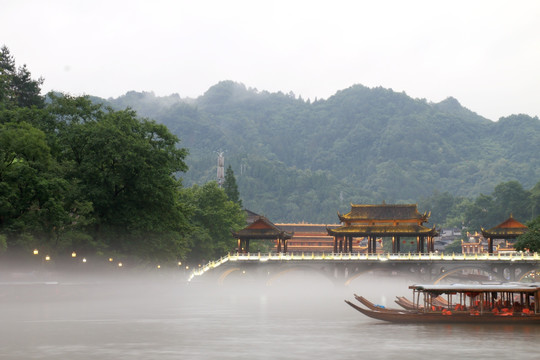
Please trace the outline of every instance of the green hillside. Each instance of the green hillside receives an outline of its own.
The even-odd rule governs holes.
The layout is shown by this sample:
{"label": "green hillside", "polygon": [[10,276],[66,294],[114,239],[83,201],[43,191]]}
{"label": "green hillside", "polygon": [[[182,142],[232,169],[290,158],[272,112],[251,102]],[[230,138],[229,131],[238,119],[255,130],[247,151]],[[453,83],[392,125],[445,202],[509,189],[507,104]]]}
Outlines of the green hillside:
{"label": "green hillside", "polygon": [[212,87],[198,99],[184,99],[177,95],[157,97],[152,93],[130,93],[107,102],[118,108],[132,107],[140,115],[162,122],[182,140],[181,145],[189,149],[190,154],[186,160],[190,170],[184,175],[184,184],[204,183],[216,178],[216,150],[225,151],[226,166],[231,165],[237,180],[244,207],[268,216],[275,221],[300,221],[330,223],[337,221],[336,211],[348,211],[351,202],[416,202],[437,192],[469,197],[491,192],[501,182],[516,180],[527,189],[532,188],[540,179],[540,120],[526,115],[514,115],[492,122],[461,106],[455,98],[449,98],[439,103],[432,103],[384,88],[372,88],[356,85],[338,92],[326,100],[307,101],[292,94],[272,93],[250,89],[239,83],[224,81]]}

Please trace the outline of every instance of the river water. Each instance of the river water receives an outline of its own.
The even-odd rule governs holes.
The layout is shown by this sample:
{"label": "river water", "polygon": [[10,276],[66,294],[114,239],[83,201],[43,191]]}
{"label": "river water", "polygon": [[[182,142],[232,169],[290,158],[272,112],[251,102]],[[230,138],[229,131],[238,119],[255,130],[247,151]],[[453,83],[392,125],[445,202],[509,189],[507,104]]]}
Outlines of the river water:
{"label": "river water", "polygon": [[391,305],[396,295],[409,295],[407,279],[367,277],[356,280],[347,287],[337,287],[324,279],[308,276],[292,277],[270,285],[256,281],[237,281],[223,284],[198,282],[187,284],[182,277],[152,275],[109,279],[77,279],[43,282],[5,282],[0,285],[0,358],[5,359],[489,359],[539,359],[540,326],[430,325],[399,325],[381,322],[364,317],[343,302],[344,298],[353,299],[353,293],[361,294],[382,305]]}

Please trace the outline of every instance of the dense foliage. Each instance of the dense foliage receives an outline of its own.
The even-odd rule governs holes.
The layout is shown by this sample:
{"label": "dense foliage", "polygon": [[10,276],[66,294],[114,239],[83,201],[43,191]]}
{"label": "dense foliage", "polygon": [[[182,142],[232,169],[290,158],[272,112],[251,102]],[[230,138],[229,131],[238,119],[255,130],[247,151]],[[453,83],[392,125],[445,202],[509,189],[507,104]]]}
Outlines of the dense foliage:
{"label": "dense foliage", "polygon": [[[26,251],[36,248],[52,253],[115,254],[129,255],[142,259],[177,260],[190,254],[193,260],[221,255],[231,248],[232,237],[229,231],[245,225],[243,213],[237,204],[228,200],[224,191],[211,185],[184,190],[178,174],[187,171],[185,160],[188,150],[178,147],[179,139],[163,125],[151,120],[139,118],[133,109],[117,110],[92,102],[89,98],[50,94],[46,99],[40,95],[41,80],[34,81],[24,66],[15,71],[15,63],[7,48],[3,47],[0,56],[0,251]],[[204,245],[198,242],[198,238],[204,238]]]}
{"label": "dense foliage", "polygon": [[227,195],[228,199],[236,203],[242,208],[242,203],[238,189],[235,176],[231,166],[229,165],[225,173],[225,176],[223,186],[226,195]]}
{"label": "dense foliage", "polygon": [[519,237],[515,245],[515,249],[522,251],[540,252],[540,215],[536,219],[527,223],[529,230],[524,234]]}
{"label": "dense foliage", "polygon": [[478,231],[482,228],[488,229],[501,223],[511,215],[515,218],[524,223],[540,214],[540,181],[530,190],[525,190],[520,183],[515,180],[498,184],[490,195],[480,194],[473,198],[454,196],[448,193],[436,193],[429,197],[421,198],[418,206],[423,209],[429,209],[432,214],[430,222],[448,227],[464,228],[473,231]]}
{"label": "dense foliage", "polygon": [[[383,88],[369,88],[359,85],[340,91],[326,100],[306,101],[291,94],[261,92],[230,81],[224,81],[214,86],[197,99],[183,99],[176,95],[162,98],[150,93],[131,92],[117,99],[108,99],[111,105],[131,106],[138,111],[163,123],[183,140],[191,155],[185,159],[191,170],[183,176],[186,184],[203,183],[215,179],[215,150],[227,149],[226,161],[234,170],[245,207],[266,215],[274,221],[300,221],[330,223],[337,222],[336,211],[348,211],[350,203],[415,202],[433,197],[439,209],[427,207],[437,224],[461,224],[465,207],[482,193],[490,193],[498,184],[516,181],[526,189],[532,188],[540,179],[540,140],[540,120],[526,115],[514,115],[492,122],[463,107],[453,97],[438,103],[431,103]],[[521,220],[526,221],[540,211],[540,208],[530,209]],[[483,226],[493,220],[478,217]],[[501,211],[495,217],[502,216]]]}

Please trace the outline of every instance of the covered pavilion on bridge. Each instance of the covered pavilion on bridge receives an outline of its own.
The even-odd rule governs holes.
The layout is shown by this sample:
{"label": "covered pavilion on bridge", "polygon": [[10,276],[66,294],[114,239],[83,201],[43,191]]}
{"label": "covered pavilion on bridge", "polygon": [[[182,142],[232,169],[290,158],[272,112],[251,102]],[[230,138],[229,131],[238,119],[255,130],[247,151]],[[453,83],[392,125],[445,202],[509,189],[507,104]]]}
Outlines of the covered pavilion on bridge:
{"label": "covered pavilion on bridge", "polygon": [[232,232],[232,234],[238,241],[238,253],[249,253],[249,244],[250,240],[272,240],[276,241],[277,253],[287,252],[287,241],[292,238],[293,234],[286,232],[274,224],[265,217],[263,216],[257,216],[252,218],[250,224],[237,232]]}
{"label": "covered pavilion on bridge", "polygon": [[500,224],[488,230],[481,229],[482,234],[488,241],[488,253],[493,255],[493,240],[495,239],[514,240],[528,231],[528,227],[515,219],[511,213],[509,218]]}
{"label": "covered pavilion on bridge", "polygon": [[417,252],[422,253],[427,245],[427,252],[434,252],[434,237],[438,235],[437,229],[423,226],[423,224],[429,220],[430,213],[419,214],[416,204],[383,204],[371,205],[359,205],[351,204],[351,212],[342,215],[338,211],[338,216],[342,224],[339,228],[327,229],[329,235],[334,236],[334,252],[353,252],[353,238],[363,237],[368,239],[368,253],[375,253],[377,238],[389,236],[392,240],[392,253],[399,253],[401,237],[416,237],[417,243]]}

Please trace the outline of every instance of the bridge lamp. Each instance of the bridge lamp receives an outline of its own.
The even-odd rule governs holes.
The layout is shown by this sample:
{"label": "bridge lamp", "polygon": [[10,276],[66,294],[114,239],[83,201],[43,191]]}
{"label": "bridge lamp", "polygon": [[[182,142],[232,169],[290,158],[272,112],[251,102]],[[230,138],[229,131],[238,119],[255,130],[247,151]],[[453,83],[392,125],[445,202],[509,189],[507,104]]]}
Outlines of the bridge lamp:
{"label": "bridge lamp", "polygon": [[87,261],[86,257],[85,259],[84,257],[82,260],[83,263],[86,263]]}
{"label": "bridge lamp", "polygon": [[109,258],[109,262],[112,262],[113,260],[113,258]]}
{"label": "bridge lamp", "polygon": [[72,258],[75,258],[77,255],[75,251],[73,251],[71,255]]}
{"label": "bridge lamp", "polygon": [[121,262],[119,262],[118,265],[118,267],[123,267],[123,263]]}
{"label": "bridge lamp", "polygon": [[183,265],[182,264],[179,260],[178,265],[179,266]]}
{"label": "bridge lamp", "polygon": [[50,261],[50,256],[48,255],[45,256],[45,261]]}
{"label": "bridge lamp", "polygon": [[157,265],[157,269],[160,269],[162,267],[159,265]]}
{"label": "bridge lamp", "polygon": [[189,266],[186,266],[186,270],[189,270]]}
{"label": "bridge lamp", "polygon": [[39,253],[38,249],[34,249],[33,252],[34,255],[38,255]]}

